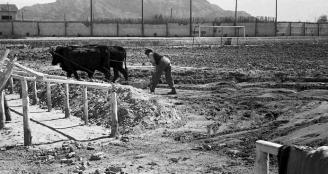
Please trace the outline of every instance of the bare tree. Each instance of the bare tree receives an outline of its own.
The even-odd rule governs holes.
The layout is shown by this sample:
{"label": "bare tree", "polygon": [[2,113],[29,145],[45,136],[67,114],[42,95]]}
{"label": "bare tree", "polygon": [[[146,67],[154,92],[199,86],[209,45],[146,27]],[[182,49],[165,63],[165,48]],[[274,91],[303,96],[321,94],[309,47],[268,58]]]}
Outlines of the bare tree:
{"label": "bare tree", "polygon": [[322,15],[318,18],[317,22],[320,23],[327,23],[328,22],[327,15]]}

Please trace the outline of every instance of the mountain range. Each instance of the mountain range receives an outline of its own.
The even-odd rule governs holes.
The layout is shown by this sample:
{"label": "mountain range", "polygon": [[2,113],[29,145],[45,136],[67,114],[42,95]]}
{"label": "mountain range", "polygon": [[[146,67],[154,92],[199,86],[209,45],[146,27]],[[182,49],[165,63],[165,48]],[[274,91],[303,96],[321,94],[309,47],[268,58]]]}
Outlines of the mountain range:
{"label": "mountain range", "polygon": [[[65,20],[73,21],[78,20],[90,20],[90,0],[57,0],[56,2],[44,4],[38,4],[21,8],[17,15],[17,19],[32,20],[60,21]],[[93,0],[93,16],[95,20],[100,19],[115,19],[119,18],[124,19],[140,19],[142,15],[142,0]],[[144,4],[144,19],[152,19],[156,16],[159,16],[167,18],[189,18],[190,12],[190,0],[143,0]],[[212,20],[216,18],[229,17],[234,17],[234,11],[225,10],[214,4],[212,4],[205,0],[192,0],[192,16],[195,18],[202,18]],[[238,11],[238,16],[252,16],[249,14],[242,11]]]}

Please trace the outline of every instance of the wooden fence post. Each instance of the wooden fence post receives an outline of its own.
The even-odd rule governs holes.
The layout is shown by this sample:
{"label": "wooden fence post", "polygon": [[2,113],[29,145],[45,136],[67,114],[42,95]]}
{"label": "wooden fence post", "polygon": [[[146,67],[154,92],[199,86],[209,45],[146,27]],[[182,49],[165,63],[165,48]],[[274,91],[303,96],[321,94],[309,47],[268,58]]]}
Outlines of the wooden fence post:
{"label": "wooden fence post", "polygon": [[269,174],[269,154],[261,151],[261,149],[257,148],[256,147],[256,152],[255,169],[255,174]]}
{"label": "wooden fence post", "polygon": [[52,104],[51,93],[51,89],[50,82],[47,82],[46,85],[47,101],[48,112],[50,112],[52,109]]}
{"label": "wooden fence post", "polygon": [[22,94],[23,112],[23,117],[24,135],[24,146],[28,146],[32,145],[32,140],[31,131],[29,125],[29,114],[28,116],[29,108],[29,104],[28,91],[27,80],[24,78],[25,79],[21,80],[22,90]]}
{"label": "wooden fence post", "polygon": [[70,117],[70,113],[69,98],[69,84],[65,83],[64,85],[65,91],[65,97],[64,101],[65,109],[65,118],[69,118]]}
{"label": "wooden fence post", "polygon": [[33,87],[32,85],[33,91],[33,99],[32,97],[33,102],[32,105],[36,105],[39,104],[39,100],[37,96],[37,90],[36,81],[33,81]]}
{"label": "wooden fence post", "polygon": [[119,127],[118,123],[118,119],[117,110],[118,110],[117,105],[117,96],[116,92],[112,92],[111,97],[111,101],[110,99],[111,103],[112,110],[111,119],[112,117],[111,132],[110,137],[116,137],[116,139],[119,135],[118,127]]}
{"label": "wooden fence post", "polygon": [[83,94],[82,92],[83,96],[83,102],[84,108],[83,106],[84,110],[84,119],[86,126],[88,123],[88,103],[87,90],[87,86],[84,86],[83,89]]}
{"label": "wooden fence post", "polygon": [[11,76],[9,79],[9,86],[10,84],[9,90],[10,94],[13,94],[14,88],[13,78]]}
{"label": "wooden fence post", "polygon": [[2,91],[0,91],[0,130],[4,128],[5,126],[5,115],[4,100],[4,90]]}
{"label": "wooden fence post", "polygon": [[266,141],[261,140],[257,140],[259,141],[256,141],[256,151],[255,170],[255,174],[268,174],[269,172],[269,154],[276,155],[278,155],[279,148],[283,146],[282,145]]}

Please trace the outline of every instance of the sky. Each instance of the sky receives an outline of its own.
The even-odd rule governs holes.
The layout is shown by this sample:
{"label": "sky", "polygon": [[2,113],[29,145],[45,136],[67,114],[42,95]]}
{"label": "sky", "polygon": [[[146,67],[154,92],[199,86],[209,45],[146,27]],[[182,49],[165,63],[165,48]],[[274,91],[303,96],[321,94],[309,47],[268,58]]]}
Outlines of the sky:
{"label": "sky", "polygon": [[[315,22],[319,16],[324,15],[328,15],[328,0],[278,0],[278,21],[290,21]],[[253,16],[266,16],[275,17],[275,4],[276,0],[238,0],[238,11],[245,11]],[[53,2],[56,0],[0,0],[0,4],[5,3],[12,3],[16,4],[19,9],[25,6],[29,6],[38,3],[46,3]],[[207,0],[211,3],[219,6],[225,10],[235,10],[235,4],[236,0]]]}

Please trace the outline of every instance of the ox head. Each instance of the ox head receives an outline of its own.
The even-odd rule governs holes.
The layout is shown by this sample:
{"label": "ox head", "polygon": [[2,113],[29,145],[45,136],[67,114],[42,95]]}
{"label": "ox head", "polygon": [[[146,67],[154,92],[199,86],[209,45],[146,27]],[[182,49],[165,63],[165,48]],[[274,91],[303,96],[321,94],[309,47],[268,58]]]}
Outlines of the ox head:
{"label": "ox head", "polygon": [[49,51],[49,52],[52,56],[53,57],[52,64],[52,65],[56,65],[62,63],[62,58],[61,58],[63,51],[64,47],[60,46],[57,46],[55,49],[51,47]]}

